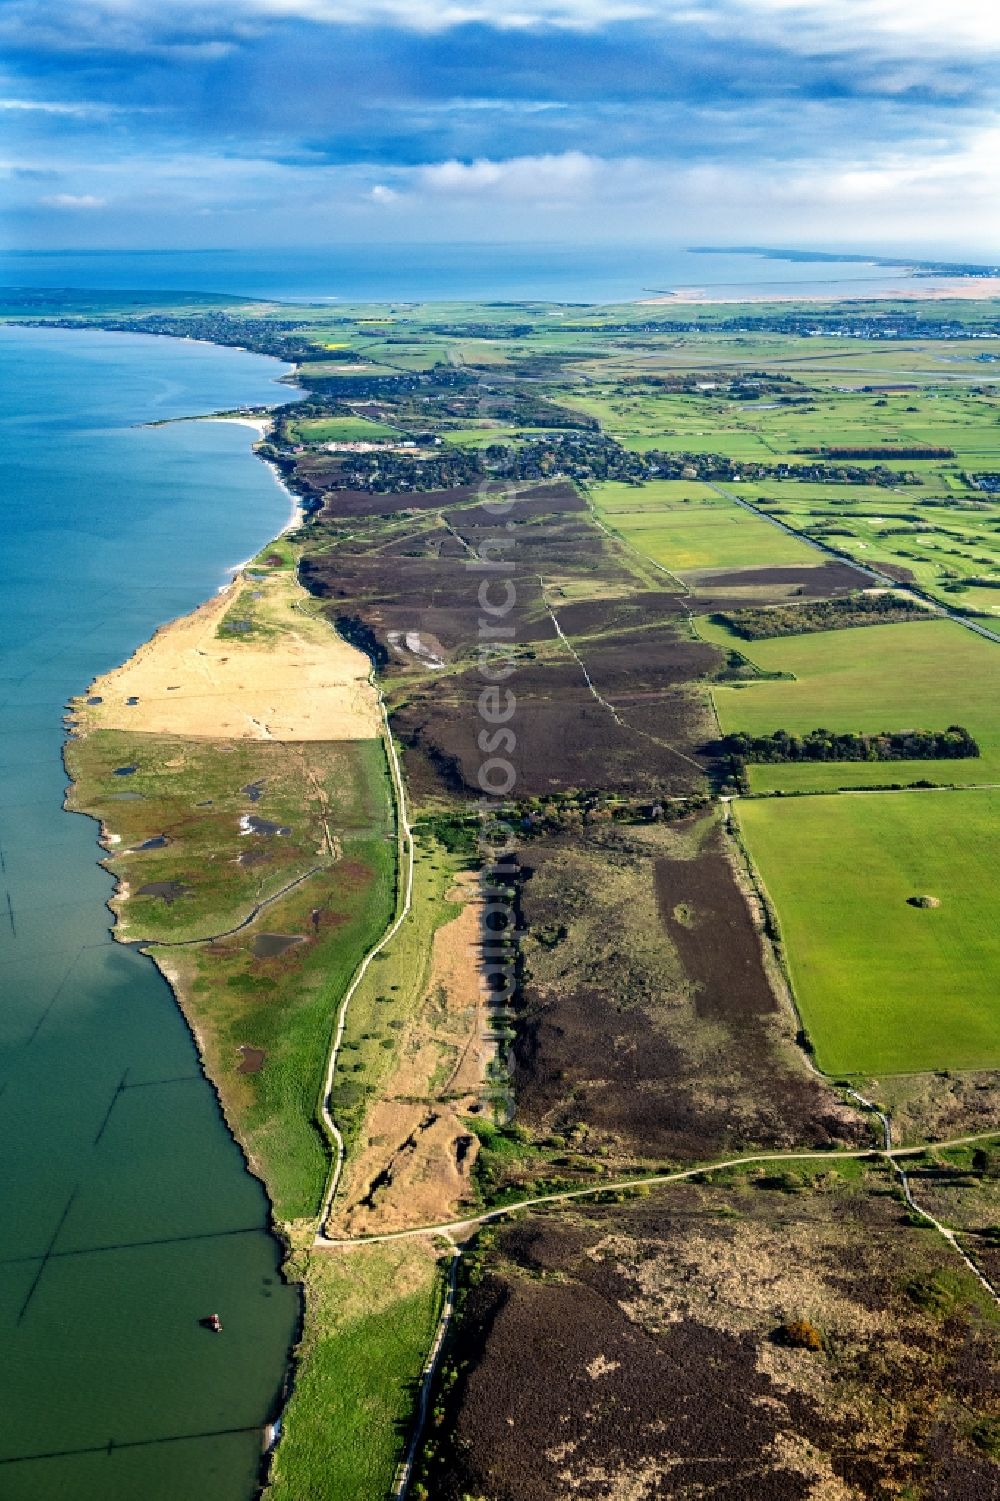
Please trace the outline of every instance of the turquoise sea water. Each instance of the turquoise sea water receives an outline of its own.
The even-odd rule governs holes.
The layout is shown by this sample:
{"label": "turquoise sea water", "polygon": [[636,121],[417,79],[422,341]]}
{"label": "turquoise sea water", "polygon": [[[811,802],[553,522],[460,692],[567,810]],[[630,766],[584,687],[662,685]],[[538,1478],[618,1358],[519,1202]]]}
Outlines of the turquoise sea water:
{"label": "turquoise sea water", "polygon": [[[226,1128],[170,990],[147,959],[109,938],[111,877],[98,867],[97,826],[63,810],[62,715],[66,699],[126,656],[160,623],[192,608],[226,580],[226,567],[250,555],[287,521],[289,499],[250,451],[248,429],[214,422],[137,428],[142,421],[287,398],[278,362],[203,345],[120,335],[2,328],[0,332],[0,435],[2,442],[0,577],[0,1312],[0,1498],[16,1501],[242,1501],[255,1493],[262,1425],[274,1414],[298,1313],[297,1295],[280,1280],[278,1247],[267,1231],[267,1203]],[[220,1312],[224,1334],[205,1332],[198,1320]]]}

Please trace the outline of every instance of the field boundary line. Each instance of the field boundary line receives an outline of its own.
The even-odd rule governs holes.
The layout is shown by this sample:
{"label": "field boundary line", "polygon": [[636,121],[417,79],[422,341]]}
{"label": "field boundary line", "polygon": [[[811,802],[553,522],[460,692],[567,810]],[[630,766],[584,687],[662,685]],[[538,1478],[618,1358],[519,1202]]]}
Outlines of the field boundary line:
{"label": "field boundary line", "polygon": [[967,617],[957,614],[928,594],[916,583],[904,583],[880,571],[869,563],[862,562],[849,553],[843,552],[798,530],[714,481],[705,481],[718,493],[738,506],[825,555],[847,564],[881,584],[892,589],[904,589],[923,601],[938,617],[947,619],[996,644],[1000,644],[1000,634]]}

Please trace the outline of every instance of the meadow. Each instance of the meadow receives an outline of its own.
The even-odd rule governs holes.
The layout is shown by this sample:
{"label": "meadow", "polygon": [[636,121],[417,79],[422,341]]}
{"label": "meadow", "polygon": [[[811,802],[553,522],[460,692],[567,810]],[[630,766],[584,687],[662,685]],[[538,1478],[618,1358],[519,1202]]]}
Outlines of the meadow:
{"label": "meadow", "polygon": [[306,1313],[293,1392],[284,1416],[284,1435],[275,1455],[265,1501],[368,1501],[388,1496],[405,1443],[413,1402],[413,1387],[430,1347],[440,1310],[443,1283],[433,1247],[418,1241],[302,1254],[302,1264],[288,1269],[305,1283]]}
{"label": "meadow", "polygon": [[[660,353],[638,375],[624,352],[590,367],[587,391],[566,390],[565,401],[599,420],[606,432],[630,449],[686,453],[718,453],[732,459],[789,465],[794,471],[822,459],[823,448],[885,448],[887,457],[849,460],[859,470],[874,470],[879,462],[906,477],[906,483],[872,486],[787,478],[743,483],[739,495],[803,533],[866,565],[889,564],[937,600],[1000,616],[1000,500],[970,483],[969,475],[1000,472],[1000,406],[992,357],[975,341],[935,344],[909,342],[887,348],[851,348],[830,340],[812,340],[806,356],[799,342],[774,337],[738,340],[707,337]],[[726,382],[748,363],[748,345],[788,384],[755,400],[734,399]],[[637,542],[666,567],[683,569],[686,536],[630,519],[624,525],[643,534]],[[656,483],[636,493],[635,507],[608,503],[620,511],[666,509]],[[665,390],[655,383],[674,372],[705,376],[691,390]],[[916,448],[943,450],[933,457],[891,457]]]}
{"label": "meadow", "polygon": [[339,416],[339,417],[305,419],[288,424],[292,440],[307,443],[336,442],[380,441],[398,439],[400,435],[398,429],[383,423],[356,416]]}
{"label": "meadow", "polygon": [[983,784],[1000,781],[1000,648],[954,622],[941,619],[865,627],[750,642],[735,637],[728,629],[702,617],[697,624],[699,635],[717,645],[736,650],[762,670],[792,674],[792,680],[756,680],[738,685],[715,684],[713,694],[723,732],[769,733],[782,728],[798,734],[816,728],[864,732],[917,728],[944,729],[953,723],[966,726],[980,745],[981,757],[958,762],[927,761],[751,767],[749,773],[752,791],[827,789],[913,781],[922,778],[941,783]]}
{"label": "meadow", "polygon": [[[737,821],[778,916],[784,953],[801,1016],[821,1068],[830,1074],[872,1075],[942,1069],[994,1068],[1000,1065],[1000,935],[996,923],[1000,791],[983,790],[882,793],[740,802]],[[909,903],[917,896],[932,896],[941,905],[924,909]]]}
{"label": "meadow", "polygon": [[814,565],[821,560],[814,549],[698,482],[653,481],[639,488],[615,482],[594,486],[590,495],[597,515],[622,538],[654,562],[683,577],[704,570],[734,568],[751,569],[790,564]]}

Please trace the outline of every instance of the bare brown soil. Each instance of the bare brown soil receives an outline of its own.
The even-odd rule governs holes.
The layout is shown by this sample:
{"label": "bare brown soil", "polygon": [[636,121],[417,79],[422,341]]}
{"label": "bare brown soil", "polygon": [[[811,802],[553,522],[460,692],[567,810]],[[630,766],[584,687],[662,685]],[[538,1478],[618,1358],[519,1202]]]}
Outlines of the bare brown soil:
{"label": "bare brown soil", "polygon": [[[993,1325],[970,1276],[952,1278],[953,1261],[940,1240],[900,1223],[899,1204],[873,1185],[861,1192],[831,1173],[808,1190],[789,1195],[748,1183],[655,1192],[647,1200],[568,1214],[534,1214],[486,1237],[465,1287],[457,1338],[446,1353],[444,1436],[425,1476],[435,1501],[487,1496],[492,1501],[551,1501],[555,1497],[610,1501],[694,1501],[859,1501],[907,1494],[942,1501],[981,1501],[1000,1494],[1000,1466],[974,1437],[994,1411],[1000,1375]],[[779,1330],[801,1317],[816,1325],[824,1338],[821,1351],[783,1347]],[[944,1320],[919,1293],[943,1274],[956,1290]]]}
{"label": "bare brown soil", "polygon": [[656,896],[661,918],[694,989],[694,1005],[697,1016],[732,1023],[777,1013],[778,1003],[761,961],[761,940],[746,902],[733,879],[732,867],[720,848],[708,848],[695,859],[656,858],[655,867]]}
{"label": "bare brown soil", "polygon": [[687,612],[688,604],[686,595],[680,591],[652,590],[618,598],[575,601],[560,604],[558,610],[560,624],[567,635],[575,637],[638,629],[661,624],[665,619],[672,619]]}
{"label": "bare brown soil", "polygon": [[[728,570],[704,570],[688,576],[700,595],[737,588],[760,588],[766,586],[795,586],[797,592],[808,597],[833,596],[867,587],[870,583],[868,577],[849,564],[832,561],[813,565],[795,565]],[[778,599],[788,598],[784,588]]]}
{"label": "bare brown soil", "polygon": [[857,1142],[865,1137],[862,1123],[807,1066],[793,1043],[794,1017],[775,1000],[765,969],[761,942],[711,819],[680,829],[608,830],[538,839],[523,853],[527,874],[523,890],[525,978],[515,1053],[520,1120],[587,1150],[637,1157],[700,1160],[754,1143],[775,1148]]}

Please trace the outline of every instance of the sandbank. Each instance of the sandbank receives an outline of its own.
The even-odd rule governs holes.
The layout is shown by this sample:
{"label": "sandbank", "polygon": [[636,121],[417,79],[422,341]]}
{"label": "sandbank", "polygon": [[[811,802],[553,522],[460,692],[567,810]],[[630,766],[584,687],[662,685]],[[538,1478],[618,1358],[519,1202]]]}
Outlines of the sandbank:
{"label": "sandbank", "polygon": [[327,621],[308,612],[312,602],[291,571],[281,570],[261,579],[240,573],[229,586],[192,613],[164,626],[123,665],[96,679],[70,707],[77,730],[114,729],[206,739],[351,740],[378,738],[380,725],[376,691],[370,682],[368,657],[339,637]]}
{"label": "sandbank", "polygon": [[669,293],[637,300],[639,305],[701,304],[816,303],[961,300],[966,301],[987,300],[1000,297],[1000,277],[946,279],[942,278],[915,279],[896,289],[885,289],[876,294],[854,291],[807,293],[790,288],[753,292],[734,287],[729,293],[722,290],[693,287],[680,287]]}

